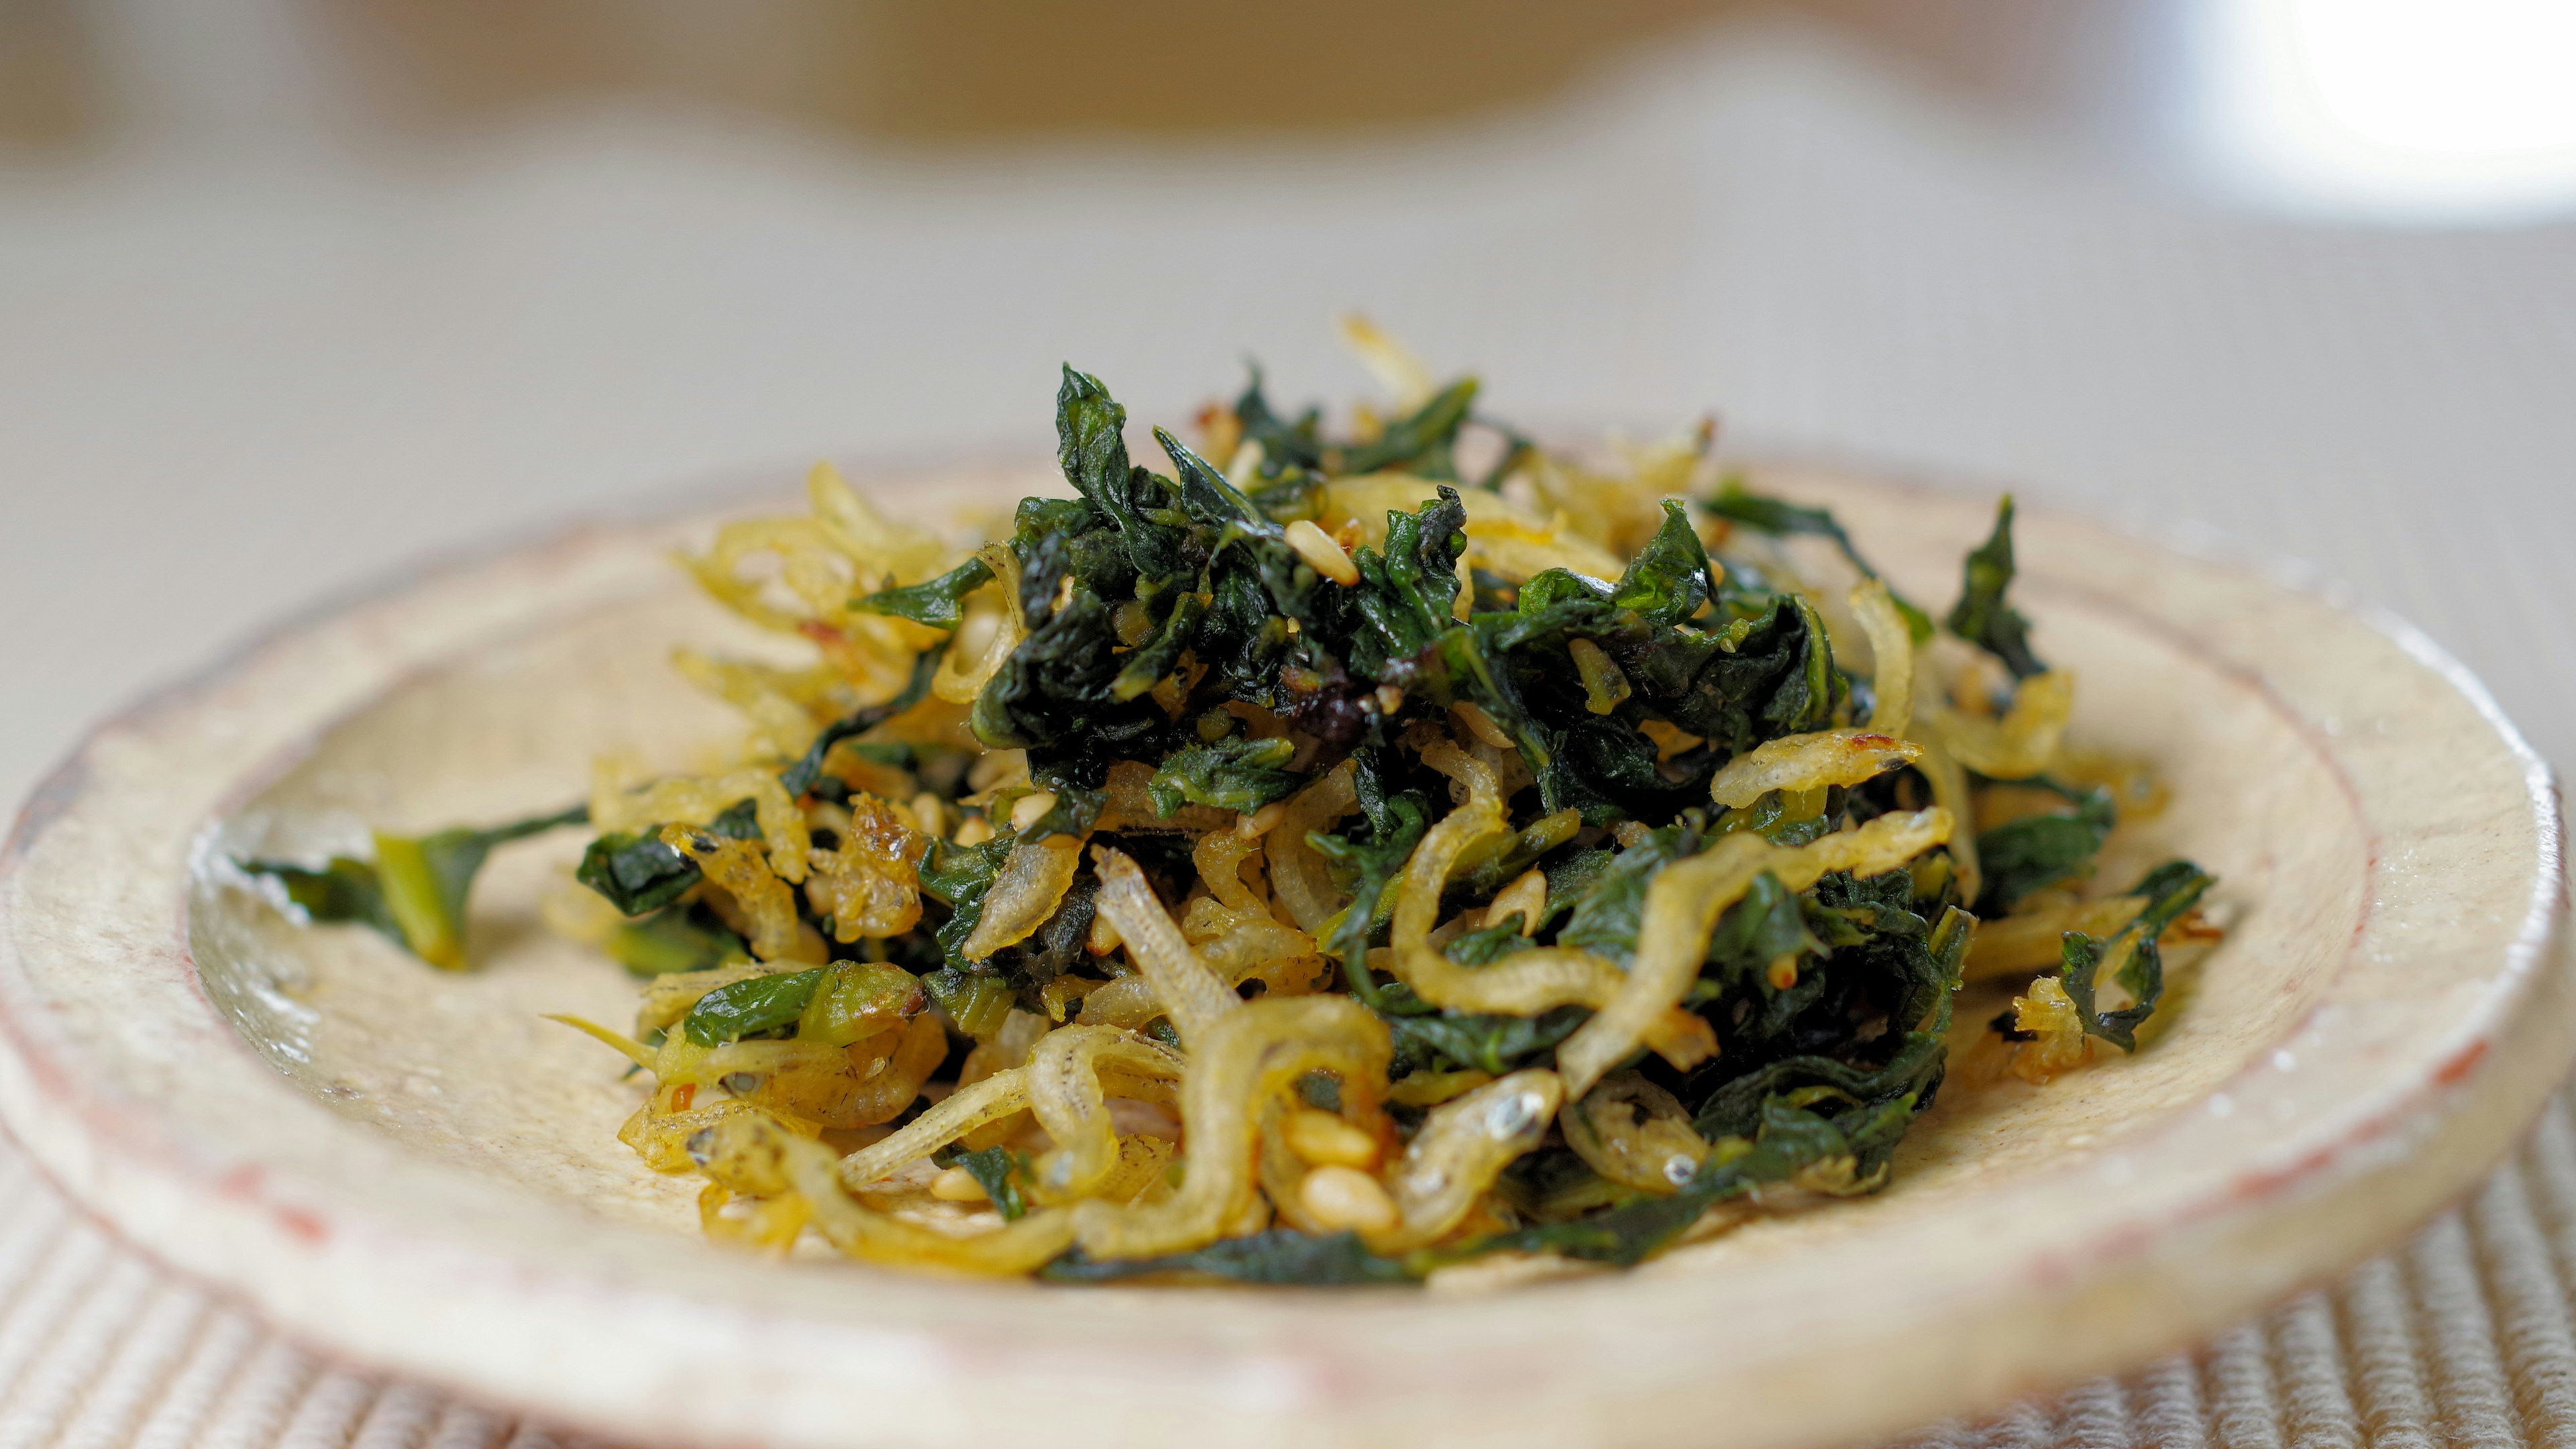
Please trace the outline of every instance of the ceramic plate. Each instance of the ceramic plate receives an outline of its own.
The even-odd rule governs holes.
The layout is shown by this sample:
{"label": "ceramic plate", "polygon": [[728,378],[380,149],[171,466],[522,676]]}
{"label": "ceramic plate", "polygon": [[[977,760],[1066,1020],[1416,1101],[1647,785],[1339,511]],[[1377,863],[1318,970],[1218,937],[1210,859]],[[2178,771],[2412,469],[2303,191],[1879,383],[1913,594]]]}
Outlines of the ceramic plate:
{"label": "ceramic plate", "polygon": [[[2388,1244],[2471,1183],[2507,1149],[2567,1065],[2576,1022],[2563,955],[2559,808],[2549,776],[2473,681],[2417,635],[2276,579],[2033,510],[2019,548],[2041,653],[2081,676],[2078,740],[2156,760],[2173,801],[2105,870],[2181,853],[2215,870],[2230,932],[2153,1048],[2050,1083],[1950,1092],[1907,1140],[1889,1192],[1755,1224],[1633,1271],[1494,1292],[1070,1289],[925,1277],[820,1258],[760,1260],[700,1240],[688,1181],[653,1177],[611,1135],[635,1100],[609,1053],[538,1016],[622,1017],[632,998],[621,972],[541,930],[535,904],[580,848],[569,832],[498,853],[474,902],[475,974],[438,974],[357,929],[296,930],[223,863],[235,853],[318,854],[390,830],[509,818],[580,797],[599,750],[681,768],[737,730],[667,667],[674,642],[755,648],[667,560],[706,520],[601,528],[426,577],[289,629],[103,727],[33,798],[0,860],[0,1111],[63,1186],[153,1255],[231,1292],[324,1350],[633,1442],[786,1445],[1690,1444],[1786,1448],[1857,1440],[2135,1363],[2225,1325]],[[1762,486],[1834,506],[1903,589],[1946,601],[1991,501],[1778,468]],[[925,519],[1035,482],[993,470],[891,480],[879,495]]]}

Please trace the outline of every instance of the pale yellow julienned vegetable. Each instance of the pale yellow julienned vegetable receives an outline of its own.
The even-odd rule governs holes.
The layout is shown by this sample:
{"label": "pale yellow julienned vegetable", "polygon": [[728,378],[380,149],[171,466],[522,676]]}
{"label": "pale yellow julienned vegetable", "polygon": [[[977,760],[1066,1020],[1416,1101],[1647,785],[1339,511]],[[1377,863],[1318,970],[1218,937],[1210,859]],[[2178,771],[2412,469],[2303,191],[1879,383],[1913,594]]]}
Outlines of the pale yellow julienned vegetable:
{"label": "pale yellow julienned vegetable", "polygon": [[1872,691],[1874,698],[1867,726],[1871,732],[1905,738],[1912,724],[1915,653],[1910,629],[1883,581],[1866,578],[1850,592],[1849,604],[1871,645],[1873,660]]}
{"label": "pale yellow julienned vegetable", "polygon": [[1730,761],[1712,778],[1711,797],[1718,804],[1737,809],[1751,808],[1765,793],[1809,791],[1831,786],[1852,787],[1911,762],[1921,754],[1921,747],[1905,740],[1867,730],[1839,729],[1773,739]]}
{"label": "pale yellow julienned vegetable", "polygon": [[1094,854],[1100,885],[1096,909],[1115,925],[1185,1043],[1243,1004],[1189,945],[1130,857],[1103,845]]}
{"label": "pale yellow julienned vegetable", "polygon": [[1088,1199],[1073,1208],[1080,1244],[1096,1258],[1142,1257],[1181,1251],[1213,1241],[1252,1201],[1255,1127],[1264,1108],[1310,1072],[1327,1072],[1337,1077],[1345,1115],[1373,1111],[1391,1051],[1386,1025],[1364,1007],[1345,996],[1247,1002],[1207,1023],[1193,1042],[1181,1100],[1190,1167],[1177,1194],[1164,1203],[1123,1207]]}
{"label": "pale yellow julienned vegetable", "polygon": [[1400,1219],[1392,1229],[1366,1235],[1371,1248],[1382,1253],[1402,1252],[1438,1241],[1466,1217],[1504,1168],[1537,1146],[1563,1101],[1563,1084],[1555,1072],[1532,1068],[1507,1075],[1432,1109],[1391,1177],[1392,1195]]}
{"label": "pale yellow julienned vegetable", "polygon": [[1944,745],[1961,764],[1993,780],[2020,780],[2044,773],[2055,759],[2072,712],[2074,681],[2065,671],[2051,671],[2020,681],[2010,709],[1998,720],[1949,709],[1935,711],[1934,722]]}

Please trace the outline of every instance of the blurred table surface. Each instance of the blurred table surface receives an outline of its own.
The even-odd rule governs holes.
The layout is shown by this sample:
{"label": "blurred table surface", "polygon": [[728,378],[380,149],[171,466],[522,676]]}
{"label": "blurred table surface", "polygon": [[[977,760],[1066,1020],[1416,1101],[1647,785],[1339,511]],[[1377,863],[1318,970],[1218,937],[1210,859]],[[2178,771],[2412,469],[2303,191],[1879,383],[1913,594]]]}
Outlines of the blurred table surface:
{"label": "blurred table surface", "polygon": [[[1441,366],[1479,370],[1496,414],[1665,427],[1716,409],[1739,444],[1856,455],[2301,559],[2421,625],[2480,674],[2547,756],[2576,758],[2576,229],[2576,189],[2524,165],[2478,186],[2306,156],[2243,75],[2298,3],[1613,4],[1579,24],[1554,6],[1333,5],[1211,28],[1177,3],[1091,26],[1084,8],[1022,0],[977,23],[915,4],[609,8],[244,0],[0,3],[0,667],[0,799],[15,798],[93,717],[303,604],[434,554],[590,511],[634,509],[707,478],[792,480],[810,458],[1045,446],[1057,363],[1100,373],[1144,418],[1181,418],[1257,354],[1280,392],[1340,399],[1366,390],[1327,323],[1358,307]],[[2126,1418],[2062,1405],[1975,1434],[2114,1442],[2367,1437],[2562,1442],[2576,1433],[2576,1355],[2564,1298],[2576,1210],[2563,1121],[2530,1162],[2405,1258],[2197,1363],[2192,1413],[2157,1431],[2148,1387],[2109,1388]],[[0,1256],[0,1443],[116,1442],[142,1424],[175,1447],[221,1419],[174,1421],[126,1334],[152,1301],[202,1349],[216,1313],[78,1234],[31,1184]],[[328,1444],[409,1403],[386,1443],[499,1433],[498,1420],[350,1378],[339,1430],[309,1362],[252,1443],[314,1415]],[[2376,1332],[2414,1345],[2420,1405],[2373,1411],[2356,1343]],[[46,1370],[40,1347],[86,1310],[92,1358]],[[2343,1408],[2302,1420],[2282,1405],[2318,1373],[2343,1384]],[[2229,1399],[2230,1350],[2265,1374],[2268,1410]],[[97,1409],[114,1364],[144,1409]],[[118,1272],[124,1319],[94,1305]]]}

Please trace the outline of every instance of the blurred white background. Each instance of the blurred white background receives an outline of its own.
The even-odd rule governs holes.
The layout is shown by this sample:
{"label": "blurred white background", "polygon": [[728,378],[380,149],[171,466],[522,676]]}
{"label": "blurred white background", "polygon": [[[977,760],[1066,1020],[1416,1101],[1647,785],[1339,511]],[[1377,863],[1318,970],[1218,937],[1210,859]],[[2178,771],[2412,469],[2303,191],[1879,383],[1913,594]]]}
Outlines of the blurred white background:
{"label": "blurred white background", "polygon": [[638,507],[707,477],[793,479],[811,457],[1046,445],[1056,363],[1096,370],[1147,416],[1177,417],[1259,354],[1284,393],[1345,398],[1365,382],[1331,342],[1330,314],[1362,307],[1441,365],[1481,369],[1499,413],[1660,425],[1716,407],[1738,441],[1860,453],[2164,527],[2192,522],[2321,566],[2418,621],[2475,666],[2554,758],[2576,758],[2576,585],[2564,555],[2576,536],[2576,28],[2565,5],[2483,0],[2283,0],[1510,4],[1094,7],[1060,3],[431,4],[428,0],[0,0],[0,784],[13,799],[92,717],[302,604],[430,554],[592,511]]}

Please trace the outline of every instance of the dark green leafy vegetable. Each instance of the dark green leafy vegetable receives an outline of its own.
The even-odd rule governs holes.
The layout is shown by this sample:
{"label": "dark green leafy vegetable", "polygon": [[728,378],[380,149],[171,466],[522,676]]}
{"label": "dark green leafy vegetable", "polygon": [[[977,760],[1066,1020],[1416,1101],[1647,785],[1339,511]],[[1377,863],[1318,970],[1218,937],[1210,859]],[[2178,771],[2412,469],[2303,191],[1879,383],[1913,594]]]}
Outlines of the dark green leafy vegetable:
{"label": "dark green leafy vegetable", "polygon": [[1633,959],[1645,897],[1653,878],[1665,865],[1697,852],[1701,845],[1695,831],[1686,823],[1653,831],[1638,843],[1623,850],[1601,867],[1574,903],[1571,918],[1557,936],[1557,944],[1595,952],[1625,967]]}
{"label": "dark green leafy vegetable", "polygon": [[1009,984],[997,975],[974,972],[953,967],[942,967],[921,979],[930,1000],[944,1010],[960,1031],[970,1036],[987,1035],[997,1029],[1012,1007],[1016,995]]}
{"label": "dark green leafy vegetable", "polygon": [[[1798,896],[1786,889],[1777,877],[1766,871],[1755,877],[1743,900],[1727,911],[1712,934],[1707,956],[1712,974],[1721,980],[1740,981],[1758,973],[1769,963],[1780,958],[1810,952],[1822,955],[1831,948],[1811,933]],[[1856,933],[1848,944],[1858,944],[1862,938]]]}
{"label": "dark green leafy vegetable", "polygon": [[1388,423],[1375,441],[1345,448],[1332,471],[1346,475],[1400,470],[1421,477],[1456,481],[1457,473],[1452,451],[1459,431],[1468,418],[1479,385],[1476,379],[1467,377],[1446,387],[1409,416]]}
{"label": "dark green leafy vegetable", "polygon": [[[2108,1040],[2128,1051],[2136,1048],[2135,1032],[2157,1009],[2163,990],[2163,964],[2159,936],[2195,905],[2214,879],[2189,861],[2177,860],[2153,869],[2130,893],[2147,897],[2147,905],[2130,924],[2107,939],[2098,940],[2075,931],[2064,934],[2061,983],[2078,1010],[2087,1033]],[[2097,1008],[2099,968],[2124,939],[2135,944],[2115,980],[2133,998],[2130,1006],[2106,1012]]]}
{"label": "dark green leafy vegetable", "polygon": [[[1866,578],[1881,579],[1828,509],[1802,507],[1746,490],[1740,477],[1726,478],[1717,496],[1701,501],[1701,507],[1714,516],[1774,536],[1805,535],[1828,538],[1852,566]],[[1927,642],[1934,633],[1929,615],[1890,589],[1890,595],[1916,643]]]}
{"label": "dark green leafy vegetable", "polygon": [[1962,592],[1946,621],[1951,631],[1994,654],[2018,680],[2045,672],[2046,668],[2032,653],[2027,639],[2028,621],[2007,601],[2007,592],[2016,572],[2012,535],[2013,501],[2009,494],[1999,502],[1996,525],[1988,540],[1966,557]]}
{"label": "dark green leafy vegetable", "polygon": [[1475,1244],[1475,1252],[1513,1248],[1629,1265],[1649,1256],[1698,1219],[1708,1207],[1767,1183],[1793,1183],[1833,1192],[1867,1191],[1883,1180],[1889,1157],[1918,1110],[1929,1106],[1942,1078],[1950,1005],[1974,925],[1970,917],[1953,907],[1929,930],[1907,938],[1917,988],[1897,1004],[1905,1029],[1890,1035],[1895,1045],[1883,1064],[1874,1067],[1817,1055],[1780,1058],[1721,1085],[1697,1115],[1696,1125],[1717,1149],[1692,1181],[1672,1196],[1644,1196],[1576,1220],[1528,1228]]}
{"label": "dark green leafy vegetable", "polygon": [[[627,916],[642,916],[665,908],[700,882],[701,874],[696,862],[660,840],[658,827],[634,832],[614,832],[600,836],[588,846],[575,873],[577,880],[602,895]],[[754,803],[745,799],[717,815],[705,829],[714,835],[741,840],[760,839]]]}
{"label": "dark green leafy vegetable", "polygon": [[1147,792],[1159,813],[1167,818],[1189,803],[1248,813],[1292,793],[1303,782],[1284,768],[1295,753],[1295,744],[1284,738],[1263,740],[1234,738],[1186,746],[1166,759],[1150,779]]}
{"label": "dark green leafy vegetable", "polygon": [[1707,555],[1679,500],[1665,500],[1663,523],[1614,588],[1610,602],[1614,607],[1631,610],[1651,628],[1662,630],[1690,619],[1713,593]]}
{"label": "dark green leafy vegetable", "polygon": [[1387,891],[1429,826],[1428,800],[1414,792],[1386,795],[1368,755],[1363,755],[1357,776],[1364,819],[1341,834],[1310,833],[1306,842],[1349,877],[1352,903],[1321,930],[1318,943],[1339,962],[1346,984],[1373,1007],[1380,1005],[1379,989],[1365,961],[1367,945],[1380,922]]}
{"label": "dark green leafy vegetable", "polygon": [[1877,1107],[1857,1106],[1825,1115],[1773,1099],[1764,1101],[1754,1139],[1728,1138],[1734,1151],[1717,1156],[1688,1185],[1670,1196],[1642,1196],[1592,1216],[1523,1230],[1476,1244],[1476,1251],[1546,1252],[1624,1266],[1643,1261],[1693,1224],[1711,1206],[1766,1184],[1796,1182],[1815,1169],[1851,1164],[1842,1171],[1860,1180],[1858,1164],[1870,1160],[1882,1165],[1914,1115],[1918,1103],[1908,1094]]}
{"label": "dark green leafy vegetable", "polygon": [[700,923],[691,907],[674,904],[644,919],[617,926],[606,941],[605,950],[632,974],[647,977],[708,969],[729,958],[748,959],[742,939],[720,925]]}
{"label": "dark green leafy vegetable", "polygon": [[247,872],[279,880],[289,898],[314,923],[350,923],[368,926],[408,951],[409,944],[386,904],[374,865],[345,856],[333,856],[319,869],[272,861],[245,860],[238,863]]}
{"label": "dark green leafy vegetable", "polygon": [[1977,848],[1986,883],[1977,906],[1980,914],[1999,917],[2030,892],[2086,876],[2116,822],[2116,810],[2108,790],[2096,787],[2068,794],[2075,808],[2069,813],[2045,813],[2021,817],[1979,834]]}
{"label": "dark green leafy vegetable", "polygon": [[1026,1157],[1008,1148],[998,1147],[958,1154],[951,1165],[964,1168],[985,1191],[992,1204],[1006,1221],[1015,1221],[1026,1214],[1028,1206],[1021,1184],[1027,1166]]}
{"label": "dark green leafy vegetable", "polygon": [[334,856],[319,870],[280,862],[253,860],[237,862],[244,871],[277,879],[311,922],[365,924],[430,963],[448,969],[462,969],[466,908],[472,882],[496,846],[549,830],[588,822],[587,805],[486,829],[455,828],[416,838],[378,835],[376,862]]}
{"label": "dark green leafy vegetable", "polygon": [[893,699],[882,704],[862,707],[820,731],[806,753],[780,775],[781,784],[792,798],[812,792],[821,776],[823,764],[833,746],[862,734],[914,707],[927,693],[945,648],[926,650],[915,661],[913,672],[904,689]]}
{"label": "dark green leafy vegetable", "polygon": [[983,901],[1017,837],[1007,832],[977,846],[959,846],[947,841],[933,841],[921,864],[918,881],[926,897],[948,908],[949,918],[935,929],[934,938],[949,967],[969,971],[975,966],[960,954],[965,942],[981,919]]}
{"label": "dark green leafy vegetable", "polygon": [[1052,1281],[1096,1283],[1143,1277],[1201,1278],[1276,1285],[1337,1286],[1404,1283],[1415,1275],[1405,1262],[1372,1255],[1351,1232],[1318,1237],[1283,1228],[1239,1238],[1224,1239],[1196,1251],[1153,1258],[1093,1260],[1075,1250],[1052,1262],[1040,1275]]}
{"label": "dark green leafy vegetable", "polygon": [[1321,411],[1311,407],[1294,420],[1279,418],[1266,398],[1262,374],[1256,364],[1250,370],[1247,386],[1234,403],[1234,414],[1243,439],[1262,446],[1262,476],[1274,478],[1296,473],[1320,473],[1324,463],[1324,447],[1321,437]]}
{"label": "dark green leafy vegetable", "polygon": [[939,576],[910,585],[888,587],[852,601],[852,607],[861,611],[891,615],[936,628],[953,630],[962,622],[964,597],[992,580],[991,566],[981,558],[972,558]]}
{"label": "dark green leafy vegetable", "polygon": [[827,975],[828,967],[759,976],[721,986],[701,997],[685,1018],[682,1027],[689,1040],[701,1046],[715,1047],[731,1041],[791,1035]]}
{"label": "dark green leafy vegetable", "polygon": [[1534,1064],[1568,1036],[1591,1014],[1586,1007],[1559,1007],[1533,1018],[1443,1011],[1421,1016],[1395,1015],[1387,1019],[1395,1050],[1396,1071],[1474,1068],[1498,1075]]}
{"label": "dark green leafy vegetable", "polygon": [[1515,910],[1496,924],[1464,932],[1449,943],[1444,952],[1449,959],[1468,966],[1481,966],[1529,947],[1530,943],[1523,934],[1525,915]]}

